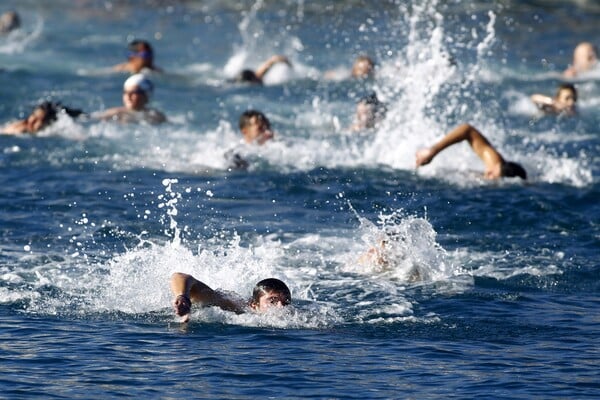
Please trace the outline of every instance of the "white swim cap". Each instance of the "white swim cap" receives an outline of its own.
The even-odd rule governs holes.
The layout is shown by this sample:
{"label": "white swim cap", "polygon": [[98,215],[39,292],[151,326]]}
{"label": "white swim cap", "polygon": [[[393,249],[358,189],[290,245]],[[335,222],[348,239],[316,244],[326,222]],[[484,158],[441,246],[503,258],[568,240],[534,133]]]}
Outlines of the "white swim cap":
{"label": "white swim cap", "polygon": [[143,74],[139,73],[131,76],[124,82],[124,90],[130,90],[136,87],[144,92],[149,99],[153,92],[154,84]]}

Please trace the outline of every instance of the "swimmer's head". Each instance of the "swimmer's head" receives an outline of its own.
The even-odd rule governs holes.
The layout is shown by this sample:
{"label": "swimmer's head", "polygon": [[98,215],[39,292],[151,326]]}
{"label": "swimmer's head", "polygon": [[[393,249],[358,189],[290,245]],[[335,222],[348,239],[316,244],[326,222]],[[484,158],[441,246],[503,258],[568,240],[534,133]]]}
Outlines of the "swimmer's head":
{"label": "swimmer's head", "polygon": [[150,64],[152,64],[154,54],[153,53],[153,49],[149,42],[142,40],[136,39],[129,43],[128,48],[129,52],[128,57],[130,59],[135,58],[139,58],[145,61]]}
{"label": "swimmer's head", "polygon": [[262,112],[255,110],[250,110],[243,112],[239,119],[239,127],[247,143],[253,143],[262,144],[273,138],[274,135],[271,129],[271,125],[269,120]]}
{"label": "swimmer's head", "polygon": [[557,112],[574,112],[577,99],[577,91],[573,84],[565,83],[560,85],[558,89],[554,98],[554,105]]}
{"label": "swimmer's head", "polygon": [[261,79],[257,76],[255,72],[249,69],[245,69],[238,74],[235,79],[236,82],[244,83],[257,84],[261,84],[263,83]]}
{"label": "swimmer's head", "polygon": [[511,161],[507,161],[502,164],[501,169],[501,177],[519,177],[524,180],[528,179],[527,178],[527,174],[524,168],[519,164]]}
{"label": "swimmer's head", "polygon": [[19,16],[16,12],[12,11],[7,11],[0,16],[0,33],[7,33],[20,27],[20,20]]}
{"label": "swimmer's head", "polygon": [[597,52],[595,47],[592,43],[586,42],[582,42],[576,46],[573,56],[573,66],[578,72],[582,72],[588,70],[594,66],[597,62]]}
{"label": "swimmer's head", "polygon": [[375,64],[373,60],[369,57],[365,55],[360,55],[362,56],[357,57],[353,65],[351,75],[355,78],[359,78],[363,79],[372,77],[374,72]]}
{"label": "swimmer's head", "polygon": [[139,110],[143,109],[150,99],[153,92],[154,87],[151,81],[143,74],[134,74],[125,81],[123,87],[123,102],[126,108],[132,110]]}
{"label": "swimmer's head", "polygon": [[264,312],[265,311],[272,307],[283,307],[291,304],[291,292],[287,285],[281,280],[274,278],[269,278],[260,281],[255,285],[250,303],[250,306],[255,310]]}
{"label": "swimmer's head", "polygon": [[83,113],[81,110],[68,108],[63,106],[57,102],[44,101],[34,108],[31,114],[26,118],[27,128],[27,132],[32,133],[38,132],[49,126],[56,121],[60,112],[63,112],[72,117],[77,117]]}

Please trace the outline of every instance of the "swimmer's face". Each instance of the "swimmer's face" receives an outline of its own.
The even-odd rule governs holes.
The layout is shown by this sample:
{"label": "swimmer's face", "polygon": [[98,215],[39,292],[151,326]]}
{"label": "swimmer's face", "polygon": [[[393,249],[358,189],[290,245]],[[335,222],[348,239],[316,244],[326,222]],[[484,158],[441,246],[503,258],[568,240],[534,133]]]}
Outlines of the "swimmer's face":
{"label": "swimmer's face", "polygon": [[148,101],[148,99],[144,91],[140,89],[136,86],[124,90],[123,95],[123,103],[125,107],[129,110],[138,111],[143,110]]}
{"label": "swimmer's face", "polygon": [[370,60],[366,59],[358,59],[354,64],[352,70],[352,76],[356,78],[365,78],[369,77],[373,73],[374,65]]}
{"label": "swimmer's face", "polygon": [[576,95],[572,90],[568,89],[561,89],[558,93],[555,100],[556,107],[558,111],[573,110],[575,106],[576,102]]}
{"label": "swimmer's face", "polygon": [[271,130],[269,122],[255,116],[249,119],[249,122],[241,130],[245,140],[247,143],[251,143],[255,142],[258,144],[263,144],[267,141],[273,138],[274,134]]}
{"label": "swimmer's face", "polygon": [[129,63],[133,66],[139,68],[148,67],[152,67],[153,61],[153,56],[151,50],[147,48],[144,44],[140,43],[132,49],[128,56]]}
{"label": "swimmer's face", "polygon": [[274,290],[272,291],[268,291],[262,294],[259,299],[258,303],[253,303],[252,306],[253,309],[260,312],[265,312],[272,308],[282,308],[290,303],[288,298],[282,293],[278,291]]}
{"label": "swimmer's face", "polygon": [[44,123],[44,119],[46,116],[46,111],[40,108],[37,108],[31,113],[27,119],[27,128],[28,132],[33,133],[37,132],[44,128],[46,124]]}

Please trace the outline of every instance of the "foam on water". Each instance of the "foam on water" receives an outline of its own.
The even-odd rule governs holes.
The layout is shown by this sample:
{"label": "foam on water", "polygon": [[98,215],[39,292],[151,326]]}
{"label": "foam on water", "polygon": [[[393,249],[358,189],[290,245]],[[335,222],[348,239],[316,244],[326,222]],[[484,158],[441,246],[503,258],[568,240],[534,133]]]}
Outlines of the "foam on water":
{"label": "foam on water", "polygon": [[[289,57],[293,66],[292,68],[286,65],[277,64],[272,67],[263,79],[265,85],[279,85],[297,78],[307,76],[315,70],[304,65],[296,55],[305,48],[299,38],[291,35],[283,29],[275,34],[268,32],[258,16],[264,6],[264,1],[259,0],[254,2],[249,11],[242,13],[243,17],[238,25],[241,43],[234,45],[233,52],[223,68],[224,77],[229,79],[233,78],[244,69],[254,68],[273,55],[282,53]],[[302,4],[297,4],[299,14],[301,14]]]}
{"label": "foam on water", "polygon": [[[168,286],[169,276],[176,271],[191,274],[212,287],[249,297],[255,282],[268,277],[277,277],[287,282],[292,291],[295,305],[291,310],[282,313],[236,315],[211,308],[194,310],[193,320],[253,326],[298,327],[316,328],[347,323],[391,323],[408,319],[428,321],[435,316],[413,316],[413,299],[404,292],[407,287],[428,286],[440,293],[463,291],[472,285],[470,278],[436,242],[436,233],[431,225],[424,219],[397,212],[381,216],[377,225],[359,216],[360,226],[342,237],[339,232],[303,235],[286,239],[286,244],[278,236],[257,236],[251,245],[242,245],[238,235],[225,234],[192,242],[182,240],[182,232],[187,229],[178,212],[178,206],[188,190],[178,191],[179,182],[175,179],[164,179],[164,193],[157,195],[157,209],[163,216],[165,238],[150,238],[146,232],[125,233],[137,238],[135,246],[109,256],[103,261],[93,254],[87,254],[86,231],[95,231],[97,225],[84,213],[65,234],[76,249],[67,256],[48,256],[37,254],[35,242],[28,246],[27,254],[18,262],[23,268],[2,267],[2,279],[13,286],[2,298],[6,301],[24,301],[23,311],[29,313],[87,316],[102,313],[144,314],[157,312],[164,318],[173,318],[170,309],[171,295]],[[383,239],[386,243],[379,253],[385,262],[374,259],[358,261],[370,249],[381,245]]]}

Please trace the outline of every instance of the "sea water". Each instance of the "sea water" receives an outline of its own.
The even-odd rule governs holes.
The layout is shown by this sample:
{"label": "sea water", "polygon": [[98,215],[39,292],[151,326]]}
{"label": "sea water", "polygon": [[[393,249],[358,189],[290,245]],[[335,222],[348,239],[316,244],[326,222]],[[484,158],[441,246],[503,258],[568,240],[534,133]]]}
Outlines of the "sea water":
{"label": "sea water", "polygon": [[[0,11],[15,10],[21,15],[22,27],[0,39],[0,123],[25,117],[40,100],[53,99],[89,113],[120,105],[124,75],[111,73],[109,67],[125,60],[127,43],[135,38],[150,40],[163,73],[151,75],[156,87],[151,104],[166,113],[170,122],[159,127],[64,118],[36,136],[0,136],[0,398],[477,398],[596,398],[600,397],[599,226],[600,72],[594,71],[577,79],[578,116],[541,116],[528,99],[533,92],[553,95],[578,41],[600,42],[597,31],[600,9],[594,1],[232,1],[65,1],[4,0]],[[174,271],[190,273],[210,286],[248,296],[257,280],[274,276],[290,284],[294,307],[265,314],[233,314],[213,308],[194,308],[190,324],[180,324],[172,311],[168,279]],[[465,143],[442,152],[429,166],[414,170],[414,153],[464,121],[476,126],[506,158],[523,164],[530,179],[482,180],[483,165]],[[264,111],[271,121],[277,140],[261,146],[242,146],[236,120],[249,107]],[[351,132],[357,100],[374,90],[387,105],[387,117],[375,130]],[[276,66],[261,87],[236,85],[229,80],[243,68],[254,68],[273,54],[286,54],[293,67]],[[374,80],[347,79],[354,57],[368,53],[378,63]],[[247,171],[231,170],[222,154],[233,148],[241,149],[251,165]],[[384,242],[385,263],[363,256]]]}

